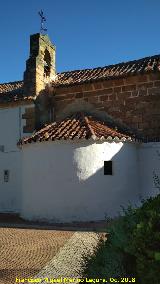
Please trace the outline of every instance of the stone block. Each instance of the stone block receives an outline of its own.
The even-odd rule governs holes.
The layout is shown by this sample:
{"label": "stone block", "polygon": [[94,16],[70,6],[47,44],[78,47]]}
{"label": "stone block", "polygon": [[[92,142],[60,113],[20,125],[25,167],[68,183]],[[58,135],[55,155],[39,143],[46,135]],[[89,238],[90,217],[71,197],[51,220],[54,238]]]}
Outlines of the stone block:
{"label": "stone block", "polygon": [[122,92],[122,87],[114,87],[113,91],[114,89],[114,92],[118,93]]}
{"label": "stone block", "polygon": [[22,119],[26,119],[33,118],[35,115],[35,108],[33,107],[28,107],[30,108],[25,108],[25,111],[23,115],[22,113]]}
{"label": "stone block", "polygon": [[138,80],[136,79],[138,79],[137,76],[130,76],[126,78],[124,78],[124,85],[127,85],[130,84],[128,85],[132,84],[136,84]]}
{"label": "stone block", "polygon": [[150,81],[154,81],[157,80],[155,81],[160,80],[160,72],[153,73],[153,72],[149,74],[149,79]]}
{"label": "stone block", "polygon": [[[94,96],[98,94],[100,95],[99,91],[91,91],[89,92],[84,92],[83,94],[85,99],[87,96],[88,98]],[[103,94],[103,93],[104,92],[100,93]]]}
{"label": "stone block", "polygon": [[137,89],[140,90],[147,90],[145,89],[153,87],[153,82],[146,82],[148,83],[143,83],[137,84]]}
{"label": "stone block", "polygon": [[83,98],[83,93],[76,93],[75,96],[75,98]]}
{"label": "stone block", "polygon": [[125,84],[124,79],[118,79],[114,80],[114,86],[123,86]]}
{"label": "stone block", "polygon": [[114,81],[112,80],[106,80],[102,82],[103,87],[104,89],[107,88],[113,87],[114,83]]}
{"label": "stone block", "polygon": [[108,95],[104,95],[99,97],[100,101],[107,101],[108,99]]}
{"label": "stone block", "polygon": [[155,81],[154,83],[154,87],[160,87],[160,81]]}
{"label": "stone block", "polygon": [[131,91],[137,90],[136,89],[136,85],[126,85],[122,87],[122,92]]}
{"label": "stone block", "polygon": [[88,98],[88,102],[92,103],[96,104],[95,103],[99,102],[99,97],[97,96],[93,96]]}
{"label": "stone block", "polygon": [[93,86],[95,90],[98,90],[103,89],[103,86],[101,82],[97,82],[93,83]]}
{"label": "stone block", "polygon": [[91,83],[87,83],[82,85],[82,89],[85,93],[85,91],[90,91],[94,90],[93,84]]}
{"label": "stone block", "polygon": [[123,100],[129,98],[131,96],[131,92],[127,91],[121,93],[117,93],[118,100]]}
{"label": "stone block", "polygon": [[154,88],[149,88],[148,90],[148,94],[151,95],[156,95],[160,96],[160,88],[156,87],[152,87]]}

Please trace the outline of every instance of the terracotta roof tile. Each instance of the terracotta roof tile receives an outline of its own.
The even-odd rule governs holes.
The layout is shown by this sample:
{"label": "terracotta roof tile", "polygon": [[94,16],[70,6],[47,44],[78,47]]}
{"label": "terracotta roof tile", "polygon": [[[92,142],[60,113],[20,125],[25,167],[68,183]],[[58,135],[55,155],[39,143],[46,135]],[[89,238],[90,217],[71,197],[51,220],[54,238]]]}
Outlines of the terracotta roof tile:
{"label": "terracotta roof tile", "polygon": [[112,79],[134,75],[141,73],[145,73],[153,71],[160,71],[160,55],[155,55],[153,56],[144,58],[136,60],[107,66],[90,69],[78,70],[59,73],[58,72],[57,77],[54,83],[53,84],[57,86],[76,84],[92,81],[99,80]]}
{"label": "terracotta roof tile", "polygon": [[26,100],[29,100],[33,98],[31,97],[25,97],[23,93],[23,81],[14,81],[16,82],[12,82],[0,84],[0,103],[11,102]]}
{"label": "terracotta roof tile", "polygon": [[[62,72],[63,73],[57,73],[56,79],[52,82],[55,87],[57,87],[75,84],[79,84],[92,81],[102,80],[106,80],[129,76],[134,75],[141,73],[146,73],[156,71],[160,71],[160,55],[155,55],[153,56],[144,58],[132,61],[119,63],[119,64],[112,65],[90,69],[78,70]],[[28,97],[24,97],[23,90],[23,81],[18,81],[14,82],[0,84],[0,102],[7,102],[28,99]]]}
{"label": "terracotta roof tile", "polygon": [[21,89],[23,85],[23,81],[14,81],[16,82],[12,82],[0,84],[0,94],[5,93],[17,91]]}
{"label": "terracotta roof tile", "polygon": [[121,141],[130,140],[135,140],[135,135],[130,131],[120,128],[115,122],[103,122],[92,116],[82,113],[77,113],[59,122],[55,122],[48,125],[39,131],[35,133],[31,136],[23,139],[18,143],[21,145],[30,143],[35,142],[52,141],[57,140],[66,140],[83,139],[91,139],[89,138],[100,140],[104,139],[105,140],[123,140]]}

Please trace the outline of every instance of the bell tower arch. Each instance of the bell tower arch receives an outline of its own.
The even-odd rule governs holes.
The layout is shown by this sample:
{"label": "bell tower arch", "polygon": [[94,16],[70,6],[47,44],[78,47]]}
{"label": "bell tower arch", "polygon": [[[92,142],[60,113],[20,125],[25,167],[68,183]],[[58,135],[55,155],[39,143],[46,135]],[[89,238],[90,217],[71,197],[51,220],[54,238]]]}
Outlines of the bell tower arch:
{"label": "bell tower arch", "polygon": [[27,96],[32,96],[37,97],[44,90],[47,83],[51,81],[54,77],[56,72],[55,67],[55,51],[56,51],[55,47],[51,42],[48,36],[49,35],[43,35],[38,33],[30,36],[30,53],[29,58],[26,62],[26,69],[24,73],[24,94]]}

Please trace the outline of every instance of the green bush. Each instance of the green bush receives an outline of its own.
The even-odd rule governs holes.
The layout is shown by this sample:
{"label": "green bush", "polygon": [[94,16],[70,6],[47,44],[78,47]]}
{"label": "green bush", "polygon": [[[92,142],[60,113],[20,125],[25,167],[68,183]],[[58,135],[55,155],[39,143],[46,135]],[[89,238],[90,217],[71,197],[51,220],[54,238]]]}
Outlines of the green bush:
{"label": "green bush", "polygon": [[87,266],[84,273],[86,277],[93,278],[105,278],[121,276],[126,275],[125,272],[123,264],[123,254],[118,250],[111,245],[107,245],[103,243],[101,243],[95,255],[91,259],[87,260],[88,265]]}
{"label": "green bush", "polygon": [[151,283],[156,284],[160,284],[160,195],[142,202],[142,207],[135,209],[130,207],[126,210],[124,210],[124,216],[113,222],[107,231],[109,234],[109,238],[105,243],[101,244],[95,256],[88,263],[87,272],[87,276],[92,277],[109,277],[120,277],[124,276],[129,277],[129,276],[136,277],[137,283],[144,284]]}
{"label": "green bush", "polygon": [[129,254],[127,247],[132,236],[131,236],[133,229],[136,225],[136,215],[133,209],[130,206],[125,212],[125,216],[121,217],[116,220],[108,227],[107,232],[109,235],[106,241],[100,244],[96,253],[92,258],[88,260],[88,264],[85,273],[86,276],[92,278],[101,277],[105,278],[116,277],[125,277],[130,275],[136,277],[134,272],[133,267],[135,267],[135,257]]}
{"label": "green bush", "polygon": [[144,202],[141,208],[137,210],[136,214],[139,221],[134,228],[130,244],[128,244],[128,248],[130,253],[136,257],[136,270],[142,284],[150,283],[159,284],[160,282],[160,194],[157,197],[151,198]]}

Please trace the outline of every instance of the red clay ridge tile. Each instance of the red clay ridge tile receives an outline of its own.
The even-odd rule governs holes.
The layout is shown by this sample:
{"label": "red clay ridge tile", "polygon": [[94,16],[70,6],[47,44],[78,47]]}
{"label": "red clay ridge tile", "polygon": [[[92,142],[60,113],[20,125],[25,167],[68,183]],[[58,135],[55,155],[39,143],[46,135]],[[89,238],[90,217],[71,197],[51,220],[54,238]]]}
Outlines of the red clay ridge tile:
{"label": "red clay ridge tile", "polygon": [[74,114],[59,122],[55,122],[47,126],[33,134],[32,136],[21,139],[18,144],[21,145],[37,142],[63,140],[86,139],[105,140],[118,140],[116,141],[134,140],[135,136],[131,134],[125,130],[119,130],[116,124],[109,125],[105,122],[100,121],[90,115],[86,115],[81,112]]}

